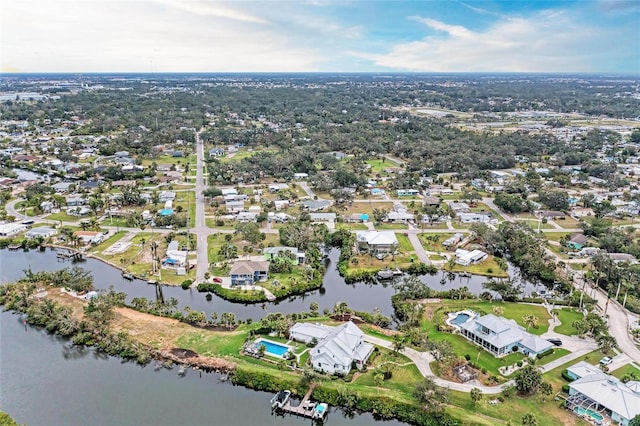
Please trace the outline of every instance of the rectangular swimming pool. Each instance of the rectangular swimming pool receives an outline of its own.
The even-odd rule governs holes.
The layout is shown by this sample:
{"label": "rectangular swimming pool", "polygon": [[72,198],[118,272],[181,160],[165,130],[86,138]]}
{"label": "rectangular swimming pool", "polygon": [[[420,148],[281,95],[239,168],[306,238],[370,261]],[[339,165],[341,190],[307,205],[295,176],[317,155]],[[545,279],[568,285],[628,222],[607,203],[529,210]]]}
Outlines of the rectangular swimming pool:
{"label": "rectangular swimming pool", "polygon": [[600,422],[603,420],[603,416],[596,412],[592,410],[583,408],[584,407],[575,407],[574,410],[577,414],[582,415],[587,415],[591,417],[598,422]]}
{"label": "rectangular swimming pool", "polygon": [[265,347],[265,353],[277,357],[282,357],[288,350],[289,352],[290,347],[282,344],[263,339],[259,339],[256,343],[257,346],[264,345]]}

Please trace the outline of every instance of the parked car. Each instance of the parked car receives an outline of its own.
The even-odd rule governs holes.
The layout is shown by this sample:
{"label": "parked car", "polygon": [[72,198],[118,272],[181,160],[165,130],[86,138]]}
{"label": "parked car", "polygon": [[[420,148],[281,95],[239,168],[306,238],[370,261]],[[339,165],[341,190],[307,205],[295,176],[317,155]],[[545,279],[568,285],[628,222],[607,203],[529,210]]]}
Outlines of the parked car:
{"label": "parked car", "polygon": [[546,340],[556,346],[562,346],[562,341],[559,339],[553,338],[551,338]]}
{"label": "parked car", "polygon": [[613,359],[609,357],[604,357],[599,361],[601,365],[605,366],[610,365],[613,361]]}
{"label": "parked car", "polygon": [[213,281],[217,283],[221,283],[223,282],[222,278],[216,277],[215,278],[214,276]]}

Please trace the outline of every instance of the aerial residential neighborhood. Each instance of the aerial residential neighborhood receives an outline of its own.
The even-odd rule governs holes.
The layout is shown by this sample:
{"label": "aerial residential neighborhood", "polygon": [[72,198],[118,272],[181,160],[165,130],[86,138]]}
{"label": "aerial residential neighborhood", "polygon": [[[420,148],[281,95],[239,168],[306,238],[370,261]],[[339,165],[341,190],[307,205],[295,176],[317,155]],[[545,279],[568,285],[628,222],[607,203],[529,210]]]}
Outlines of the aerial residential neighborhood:
{"label": "aerial residential neighborhood", "polygon": [[[161,370],[175,362],[179,376],[216,370],[240,385],[276,393],[273,410],[328,422],[324,406],[380,413],[381,418],[413,424],[599,424],[633,425],[640,406],[640,285],[638,219],[640,212],[640,123],[635,80],[614,80],[597,113],[565,109],[559,99],[550,106],[515,107],[505,93],[522,82],[498,83],[454,77],[450,79],[365,77],[355,90],[362,99],[345,105],[340,89],[351,82],[346,76],[221,78],[217,76],[122,79],[106,75],[76,79],[3,79],[0,128],[1,272],[11,267],[0,301],[7,309],[23,313],[27,322],[84,343],[88,336],[75,321],[88,318],[97,347]],[[585,103],[603,81],[539,77],[532,96],[549,97],[549,86],[560,92],[579,90]],[[256,97],[275,96],[292,110],[238,102],[234,94],[238,87]],[[130,111],[126,121],[95,113],[104,96],[116,111]],[[468,94],[477,106],[449,101],[453,88]],[[307,98],[310,92],[322,88],[325,110]],[[151,103],[149,115],[129,107],[141,100]],[[413,94],[397,100],[387,91]],[[620,97],[629,100],[628,106],[617,110]],[[49,318],[40,309],[55,306]],[[530,97],[520,88],[513,96]]]}

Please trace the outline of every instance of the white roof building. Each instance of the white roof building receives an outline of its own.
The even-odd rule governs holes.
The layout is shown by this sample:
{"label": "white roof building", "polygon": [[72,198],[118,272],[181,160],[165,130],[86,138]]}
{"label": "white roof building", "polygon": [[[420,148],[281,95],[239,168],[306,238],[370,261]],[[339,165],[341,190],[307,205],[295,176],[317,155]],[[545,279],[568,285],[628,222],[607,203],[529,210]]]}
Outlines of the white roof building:
{"label": "white roof building", "polygon": [[12,236],[17,234],[27,229],[26,225],[19,223],[2,223],[0,226],[0,236],[3,237]]}
{"label": "white roof building", "polygon": [[367,245],[372,248],[381,249],[387,249],[396,248],[399,244],[395,234],[393,231],[356,231],[356,238],[358,243]]}
{"label": "white roof building", "polygon": [[598,411],[609,417],[614,421],[623,425],[628,425],[629,421],[640,414],[640,384],[636,381],[631,381],[625,384],[615,377],[606,374],[601,371],[594,372],[569,383],[569,397],[566,402],[568,408],[573,410],[582,409]]}
{"label": "white roof building", "polygon": [[353,322],[349,321],[337,327],[332,327],[315,324],[296,323],[290,330],[290,338],[308,343],[314,339],[318,340],[318,344],[310,351],[310,359],[314,369],[327,373],[344,375],[348,374],[354,362],[359,369],[363,367],[373,350],[373,345],[363,341],[363,333]]}
{"label": "white roof building", "polygon": [[492,314],[474,317],[459,325],[461,334],[468,339],[482,347],[496,356],[504,356],[514,351],[519,351],[530,356],[534,356],[549,349],[553,346],[550,342],[528,332],[514,321],[499,317]]}
{"label": "white roof building", "polygon": [[455,252],[456,259],[456,263],[465,266],[481,262],[487,258],[488,254],[480,250],[469,251],[462,249],[456,249]]}

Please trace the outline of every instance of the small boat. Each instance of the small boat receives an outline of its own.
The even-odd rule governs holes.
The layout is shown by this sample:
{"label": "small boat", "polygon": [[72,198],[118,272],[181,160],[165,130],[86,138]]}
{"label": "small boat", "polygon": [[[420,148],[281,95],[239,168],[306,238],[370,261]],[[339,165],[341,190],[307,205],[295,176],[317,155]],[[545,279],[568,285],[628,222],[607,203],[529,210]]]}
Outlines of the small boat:
{"label": "small boat", "polygon": [[328,409],[328,404],[324,403],[318,403],[314,408],[312,418],[315,419],[322,419],[327,415]]}
{"label": "small boat", "polygon": [[180,375],[181,377],[186,375],[186,368],[184,366],[180,366],[178,373],[179,377]]}
{"label": "small boat", "polygon": [[394,275],[394,271],[388,269],[385,269],[378,271],[377,274],[376,274],[379,279],[392,279]]}
{"label": "small boat", "polygon": [[157,284],[157,281],[155,280],[148,280],[147,283],[153,285]]}
{"label": "small boat", "polygon": [[134,277],[131,273],[127,273],[123,272],[122,275],[123,278],[129,280],[133,280],[134,278]]}
{"label": "small boat", "polygon": [[404,273],[399,269],[397,268],[393,270],[393,275],[396,276],[404,275]]}
{"label": "small boat", "polygon": [[272,409],[282,409],[289,399],[291,394],[291,391],[287,390],[282,390],[277,393],[271,400],[271,405]]}
{"label": "small boat", "polygon": [[11,250],[17,250],[23,246],[20,244],[12,244],[8,246],[8,249]]}

